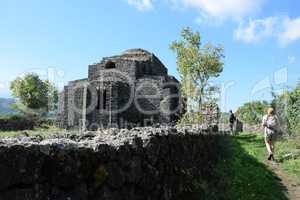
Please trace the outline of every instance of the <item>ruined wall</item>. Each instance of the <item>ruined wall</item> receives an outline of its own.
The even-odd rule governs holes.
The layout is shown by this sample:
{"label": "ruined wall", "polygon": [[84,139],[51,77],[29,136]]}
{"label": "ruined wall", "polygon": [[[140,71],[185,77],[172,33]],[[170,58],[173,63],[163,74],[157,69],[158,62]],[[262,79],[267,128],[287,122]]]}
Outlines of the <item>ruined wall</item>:
{"label": "ruined wall", "polygon": [[[117,100],[119,99],[117,89],[115,85],[115,83],[103,82],[92,82],[90,85],[89,94],[91,94],[87,96],[88,100],[87,109],[87,115],[86,120],[87,118],[87,123],[86,125],[89,130],[96,130],[99,128],[107,127],[109,123],[116,123],[117,118],[115,114],[113,112],[110,116],[110,110],[117,110]],[[94,92],[93,96],[92,92]],[[91,105],[89,104],[92,103]]]}
{"label": "ruined wall", "polygon": [[[173,76],[171,77],[167,76],[167,81],[164,85],[162,89],[162,93],[163,97],[164,97],[160,103],[161,110],[160,119],[161,123],[168,123],[176,121],[181,113],[180,114],[183,105],[182,105],[179,85],[178,81],[174,78],[172,81]],[[168,80],[169,79],[171,79],[172,80]]]}
{"label": "ruined wall", "polygon": [[112,62],[115,64],[115,68],[109,69],[110,70],[116,70],[124,75],[131,77],[133,79],[135,79],[136,75],[136,71],[137,61],[131,60],[123,60],[119,58],[105,58],[99,63],[97,63],[93,65],[89,65],[89,70],[88,74],[89,80],[93,81],[94,80],[99,80],[99,79],[103,73],[106,74],[106,69],[105,67],[107,62]]}
{"label": "ruined wall", "polygon": [[62,124],[62,127],[66,128],[71,127],[77,127],[80,125],[82,118],[83,101],[84,95],[84,84],[87,83],[87,79],[80,79],[82,80],[78,80],[69,82],[69,85],[64,87],[63,99],[64,99],[63,111],[63,115],[61,115],[59,124]]}
{"label": "ruined wall", "polygon": [[[179,91],[163,85],[168,82],[178,82],[175,78],[167,75],[167,69],[155,55],[142,49],[131,49],[126,51],[121,55],[103,58],[100,62],[89,66],[88,79],[79,80],[70,82],[62,95],[60,102],[63,111],[59,115],[60,119],[58,123],[61,127],[68,128],[75,128],[82,127],[83,119],[84,115],[87,120],[87,128],[90,130],[96,130],[100,127],[129,127],[125,124],[133,124],[130,127],[150,125],[158,123],[164,124],[174,122],[178,113],[167,114],[161,112],[163,107],[164,110],[170,110],[179,105],[178,100],[166,98],[170,95],[175,94],[179,94]],[[82,112],[84,96],[83,88],[74,89],[76,85],[85,82],[90,84],[96,91],[107,90],[106,96],[107,108],[103,110],[97,109],[92,110],[85,115]],[[130,101],[128,108],[113,114],[109,111],[116,111],[121,109],[129,101],[130,93],[134,100],[140,95],[148,95],[143,98],[140,98],[136,101]],[[97,98],[102,97],[100,93],[93,97],[93,101],[97,101]],[[129,88],[132,88],[133,90],[140,89],[139,91],[131,93]],[[107,88],[107,84],[112,85]],[[89,101],[91,97],[86,100]]]}
{"label": "ruined wall", "polygon": [[152,60],[142,61],[137,62],[136,65],[136,69],[137,69],[136,73],[136,77],[139,78],[140,78],[146,75],[159,76],[163,76],[167,75],[167,70],[161,62],[155,57]]}
{"label": "ruined wall", "polygon": [[218,141],[218,136],[202,132],[196,129],[188,128],[136,128],[129,130],[110,129],[99,133],[90,132],[84,135],[57,135],[44,139],[39,136],[32,137],[0,139],[0,200],[98,200],[102,199],[119,200],[164,200],[181,199],[180,196],[196,190],[199,199],[205,199],[205,192],[203,188],[195,188],[195,185],[208,185],[217,159],[218,149],[216,145]]}

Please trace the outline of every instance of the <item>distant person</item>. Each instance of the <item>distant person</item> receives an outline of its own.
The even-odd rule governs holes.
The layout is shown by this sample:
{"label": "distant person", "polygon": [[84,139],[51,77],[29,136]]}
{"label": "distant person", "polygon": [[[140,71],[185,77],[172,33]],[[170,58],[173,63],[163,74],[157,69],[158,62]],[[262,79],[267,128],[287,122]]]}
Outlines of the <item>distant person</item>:
{"label": "distant person", "polygon": [[232,111],[231,109],[229,112],[230,113],[229,120],[230,130],[233,135],[233,127],[236,120],[236,118],[233,112]]}
{"label": "distant person", "polygon": [[264,116],[262,121],[262,125],[264,129],[264,137],[266,146],[268,153],[268,160],[273,160],[274,162],[274,140],[276,136],[279,126],[279,121],[277,116],[275,115],[274,110],[273,108],[269,108],[267,111],[267,115]]}

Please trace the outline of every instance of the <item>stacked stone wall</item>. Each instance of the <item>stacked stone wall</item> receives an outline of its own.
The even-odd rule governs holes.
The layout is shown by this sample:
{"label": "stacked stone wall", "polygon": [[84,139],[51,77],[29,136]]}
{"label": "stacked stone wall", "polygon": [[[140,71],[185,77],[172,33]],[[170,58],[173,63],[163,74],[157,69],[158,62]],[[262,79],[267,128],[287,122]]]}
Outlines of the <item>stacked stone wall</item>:
{"label": "stacked stone wall", "polygon": [[216,148],[219,136],[191,128],[180,128],[168,127],[156,128],[144,127],[146,128],[122,129],[111,129],[98,132],[89,132],[83,135],[53,135],[45,139],[40,136],[16,138],[5,138],[0,140],[0,200],[55,200],[138,200],[166,200],[179,199],[183,195],[187,198],[189,193],[196,191],[199,199],[205,199],[205,193],[204,188],[195,188],[195,185],[207,185],[212,179],[218,152],[223,150]]}

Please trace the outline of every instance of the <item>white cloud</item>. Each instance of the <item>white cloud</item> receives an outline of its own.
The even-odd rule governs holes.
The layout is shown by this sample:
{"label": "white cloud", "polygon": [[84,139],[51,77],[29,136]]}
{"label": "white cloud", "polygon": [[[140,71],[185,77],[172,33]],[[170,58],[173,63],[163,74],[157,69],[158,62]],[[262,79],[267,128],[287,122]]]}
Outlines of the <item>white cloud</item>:
{"label": "white cloud", "polygon": [[[194,20],[198,23],[203,23],[210,24],[208,23],[216,24],[220,24],[224,20],[230,18],[236,20],[240,20],[244,17],[249,15],[255,12],[259,11],[262,5],[265,0],[160,0],[167,2],[172,8],[177,9],[186,9],[191,8],[199,11],[199,16]],[[135,7],[141,11],[149,10],[154,7],[154,2],[160,2],[157,0],[125,0],[131,5]]]}
{"label": "white cloud", "polygon": [[243,41],[247,43],[258,42],[265,38],[273,35],[274,31],[274,27],[277,22],[277,18],[273,17],[269,17],[269,18],[254,20],[250,19],[248,23],[247,24],[241,23],[235,32],[234,35],[237,40],[239,40]]}
{"label": "white cloud", "polygon": [[208,16],[222,20],[228,18],[240,19],[247,15],[259,10],[264,0],[169,0],[171,3],[176,5],[178,5],[174,7],[181,7],[183,6],[187,8],[193,8],[199,10],[201,14],[201,16]]}
{"label": "white cloud", "polygon": [[140,10],[141,11],[150,10],[153,6],[153,0],[127,0],[128,3],[133,6],[137,8],[136,9]]}
{"label": "white cloud", "polygon": [[218,26],[222,24],[222,19],[210,16],[210,15],[204,13],[200,13],[200,15],[195,19],[195,23],[199,24],[200,25],[204,25],[202,24],[213,26]]}
{"label": "white cloud", "polygon": [[293,19],[288,18],[290,17],[286,17],[283,21],[283,31],[279,36],[280,42],[284,45],[285,45],[293,41],[300,39],[300,17]]}
{"label": "white cloud", "polygon": [[262,19],[257,19],[253,20],[251,19],[246,23],[240,23],[239,27],[234,31],[234,37],[238,40],[248,43],[258,42],[264,39],[269,38],[275,38],[280,44],[284,46],[293,41],[300,39],[300,17],[293,19],[289,19],[291,18],[285,16],[281,17],[270,17]]}

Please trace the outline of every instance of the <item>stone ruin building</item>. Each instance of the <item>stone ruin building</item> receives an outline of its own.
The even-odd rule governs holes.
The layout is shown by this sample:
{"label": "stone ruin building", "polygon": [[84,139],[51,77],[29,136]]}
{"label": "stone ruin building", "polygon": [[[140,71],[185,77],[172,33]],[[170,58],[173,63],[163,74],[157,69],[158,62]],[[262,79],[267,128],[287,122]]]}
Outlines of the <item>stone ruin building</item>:
{"label": "stone ruin building", "polygon": [[59,105],[59,122],[61,127],[68,128],[72,128],[77,127],[92,130],[99,128],[113,127],[126,128],[133,126],[146,126],[156,124],[168,124],[174,122],[182,110],[179,86],[179,82],[172,76],[168,75],[168,70],[154,54],[142,49],[129,49],[120,55],[103,58],[101,62],[89,65],[88,74],[88,78],[69,82],[60,96]]}

